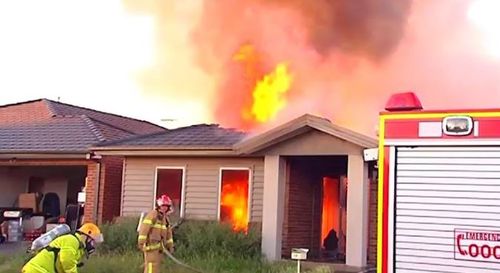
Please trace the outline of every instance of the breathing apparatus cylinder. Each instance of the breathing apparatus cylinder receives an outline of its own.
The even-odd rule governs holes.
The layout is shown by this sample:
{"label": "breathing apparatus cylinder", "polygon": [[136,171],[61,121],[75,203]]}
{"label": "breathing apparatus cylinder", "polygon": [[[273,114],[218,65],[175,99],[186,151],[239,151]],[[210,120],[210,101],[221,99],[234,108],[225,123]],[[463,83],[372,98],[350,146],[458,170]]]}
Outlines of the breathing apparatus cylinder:
{"label": "breathing apparatus cylinder", "polygon": [[36,252],[43,248],[48,246],[54,239],[62,235],[67,234],[71,232],[71,230],[69,226],[65,224],[62,224],[57,226],[51,230],[45,233],[35,240],[33,241],[31,246],[30,251],[35,252]]}

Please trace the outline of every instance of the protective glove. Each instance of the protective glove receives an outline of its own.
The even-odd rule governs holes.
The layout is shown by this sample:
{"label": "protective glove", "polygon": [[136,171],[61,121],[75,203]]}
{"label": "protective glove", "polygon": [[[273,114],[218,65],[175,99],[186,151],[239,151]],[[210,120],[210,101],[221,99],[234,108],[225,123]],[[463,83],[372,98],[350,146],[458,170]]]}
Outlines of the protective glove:
{"label": "protective glove", "polygon": [[175,249],[173,243],[172,245],[167,247],[167,249],[172,255],[174,253]]}
{"label": "protective glove", "polygon": [[165,244],[165,248],[171,253],[175,252],[174,251],[174,243],[173,239],[169,239]]}

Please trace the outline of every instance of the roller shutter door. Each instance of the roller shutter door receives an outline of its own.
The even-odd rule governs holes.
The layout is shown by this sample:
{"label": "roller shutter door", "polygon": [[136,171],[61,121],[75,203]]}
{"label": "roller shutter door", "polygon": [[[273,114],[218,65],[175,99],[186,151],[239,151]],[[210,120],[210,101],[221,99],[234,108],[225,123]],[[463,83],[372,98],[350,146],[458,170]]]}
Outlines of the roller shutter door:
{"label": "roller shutter door", "polygon": [[487,273],[500,272],[500,147],[398,147],[396,151],[395,191],[394,248],[394,267],[396,273],[443,272],[458,273]]}

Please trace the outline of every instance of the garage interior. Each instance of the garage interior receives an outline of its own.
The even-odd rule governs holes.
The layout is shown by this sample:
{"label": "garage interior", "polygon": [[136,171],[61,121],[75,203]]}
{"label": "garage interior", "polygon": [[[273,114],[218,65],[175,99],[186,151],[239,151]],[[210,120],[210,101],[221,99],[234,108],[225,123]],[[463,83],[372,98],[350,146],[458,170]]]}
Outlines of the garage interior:
{"label": "garage interior", "polygon": [[346,247],[347,197],[347,174],[348,156],[291,156],[286,158],[286,167],[287,174],[285,192],[285,208],[282,253],[283,258],[290,258],[291,249],[299,247],[309,249],[308,258],[319,261],[344,263]]}
{"label": "garage interior", "polygon": [[[0,191],[0,207],[6,208],[13,207],[20,207],[19,200],[20,194],[27,193],[41,193],[40,197],[36,201],[38,208],[35,208],[34,214],[40,213],[47,217],[57,217],[64,214],[68,205],[76,205],[78,194],[85,185],[85,181],[87,174],[87,166],[4,166],[0,168],[0,185],[2,185],[2,191]],[[59,202],[59,205],[53,205]]]}

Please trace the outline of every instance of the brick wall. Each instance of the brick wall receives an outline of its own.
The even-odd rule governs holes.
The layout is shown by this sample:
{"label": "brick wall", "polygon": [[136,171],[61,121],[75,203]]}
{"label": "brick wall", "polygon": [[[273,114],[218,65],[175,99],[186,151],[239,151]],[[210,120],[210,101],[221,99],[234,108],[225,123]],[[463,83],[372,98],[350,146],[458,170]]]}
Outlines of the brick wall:
{"label": "brick wall", "polygon": [[120,216],[121,198],[122,179],[123,167],[123,158],[117,157],[104,157],[102,161],[102,166],[101,181],[99,199],[99,207],[98,212],[100,221],[105,222],[112,221],[114,217]]}
{"label": "brick wall", "polygon": [[[313,183],[311,177],[308,177],[307,173],[297,168],[289,169],[290,177],[287,181],[285,191],[285,211],[283,233],[282,256],[286,258],[290,257],[291,248],[301,247],[310,249],[310,257],[315,256],[320,244],[319,240],[320,224],[320,215],[316,212],[321,204],[321,202],[313,202],[318,191],[315,185],[320,183]],[[313,205],[316,203],[316,207]]]}
{"label": "brick wall", "polygon": [[311,216],[312,218],[312,226],[310,242],[311,248],[310,247],[311,257],[316,257],[320,255],[319,251],[320,251],[322,244],[321,236],[322,226],[322,205],[323,207],[322,196],[323,193],[322,188],[322,177],[315,177],[309,183],[312,187],[312,195],[310,200],[312,208]]}
{"label": "brick wall", "polygon": [[35,102],[20,104],[16,104],[5,107],[0,107],[0,124],[27,123],[34,121],[46,120],[51,118],[52,114],[49,109],[46,103],[42,101],[33,101]]}
{"label": "brick wall", "polygon": [[87,170],[86,191],[86,200],[84,210],[84,222],[94,222],[97,220],[94,218],[95,198],[95,193],[96,183],[98,175],[98,164],[95,162],[90,162],[87,166]]}

